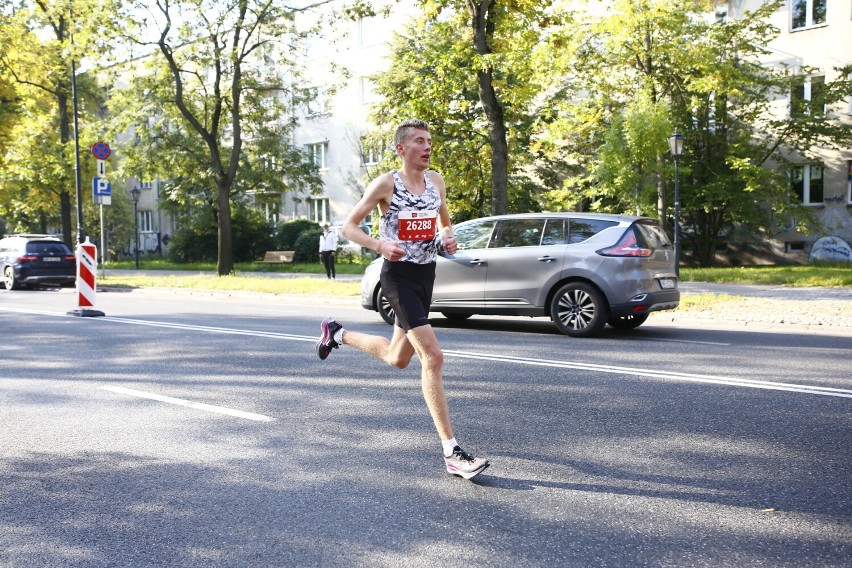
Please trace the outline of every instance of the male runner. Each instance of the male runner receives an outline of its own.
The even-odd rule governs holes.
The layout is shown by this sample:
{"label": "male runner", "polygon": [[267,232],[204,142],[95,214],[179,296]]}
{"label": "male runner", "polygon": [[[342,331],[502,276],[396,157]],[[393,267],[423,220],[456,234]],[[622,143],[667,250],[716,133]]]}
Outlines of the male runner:
{"label": "male runner", "polygon": [[[340,345],[350,345],[400,369],[407,367],[416,352],[421,364],[422,392],[443,446],[443,453],[448,473],[470,479],[485,470],[490,465],[486,459],[474,457],[461,449],[454,436],[442,379],[443,354],[428,317],[431,302],[437,252],[435,234],[436,224],[440,229],[444,248],[450,254],[455,254],[457,247],[446,202],[445,182],[437,171],[427,170],[432,152],[428,123],[418,120],[407,120],[396,129],[395,148],[402,161],[402,168],[380,176],[371,183],[344,223],[342,233],[346,238],[383,256],[384,262],[380,279],[382,290],[395,311],[396,322],[392,339],[346,330],[331,317],[321,323],[322,335],[316,346],[318,357],[323,360]],[[380,240],[374,239],[359,229],[359,225],[376,206],[380,211]]]}

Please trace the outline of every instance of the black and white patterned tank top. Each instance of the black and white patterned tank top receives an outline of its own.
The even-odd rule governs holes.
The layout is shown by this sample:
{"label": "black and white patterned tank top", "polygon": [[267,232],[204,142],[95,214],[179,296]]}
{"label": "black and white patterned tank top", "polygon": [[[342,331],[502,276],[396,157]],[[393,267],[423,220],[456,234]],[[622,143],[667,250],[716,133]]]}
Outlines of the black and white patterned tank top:
{"label": "black and white patterned tank top", "polygon": [[436,239],[434,233],[428,240],[400,240],[399,235],[399,212],[404,211],[423,213],[433,213],[437,215],[442,203],[440,195],[433,185],[428,175],[424,172],[426,190],[420,195],[414,195],[406,189],[397,171],[393,170],[394,190],[390,206],[380,219],[380,240],[398,243],[407,251],[400,261],[422,264],[435,262],[437,254]]}

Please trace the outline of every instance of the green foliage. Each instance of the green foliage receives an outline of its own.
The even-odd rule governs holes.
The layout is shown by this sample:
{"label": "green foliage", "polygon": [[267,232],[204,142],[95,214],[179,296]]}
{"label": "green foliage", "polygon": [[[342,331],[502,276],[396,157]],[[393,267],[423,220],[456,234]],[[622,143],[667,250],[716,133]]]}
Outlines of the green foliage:
{"label": "green foliage", "polygon": [[[0,142],[0,161],[4,166],[0,171],[0,212],[16,229],[31,228],[59,230],[68,244],[72,244],[75,177],[75,166],[72,133],[73,120],[71,70],[73,61],[79,63],[86,56],[90,64],[101,54],[112,53],[104,44],[117,35],[119,26],[130,32],[124,21],[124,5],[114,0],[103,0],[96,3],[79,0],[8,3],[8,10],[4,10],[0,27],[0,76],[14,85],[16,120],[12,128],[5,133],[14,144],[5,146]],[[77,68],[78,123],[81,133],[79,141],[82,151],[96,141],[97,132],[93,129],[102,101],[95,78]],[[95,170],[94,159],[81,159],[84,183]],[[0,115],[0,131],[9,124]],[[0,91],[0,101],[6,96]]]}
{"label": "green foliage", "polygon": [[[211,216],[199,216],[192,217],[189,224],[175,231],[169,246],[168,255],[169,261],[177,263],[212,262],[217,261],[217,246],[218,240],[217,227]],[[263,257],[265,251],[273,249],[272,226],[265,221],[257,211],[244,207],[237,207],[233,215],[233,230],[234,256],[237,262],[251,262]]]}
{"label": "green foliage", "polygon": [[[778,30],[772,26],[773,16],[784,4],[779,0],[764,3],[755,10],[723,24],[711,23],[705,16],[713,7],[707,2],[672,3],[665,0],[619,0],[612,3],[603,17],[591,17],[572,39],[575,57],[558,61],[566,66],[558,71],[566,78],[565,97],[555,101],[556,118],[542,137],[542,151],[575,166],[566,178],[562,189],[548,193],[551,204],[586,207],[610,212],[638,211],[671,219],[673,202],[673,165],[664,139],[676,128],[686,137],[685,151],[680,161],[680,190],[684,244],[701,266],[713,264],[717,242],[736,229],[758,238],[771,238],[777,230],[771,219],[794,215],[807,226],[814,219],[813,210],[797,203],[791,194],[786,176],[787,162],[793,156],[810,156],[815,147],[852,146],[852,128],[814,113],[792,119],[773,108],[779,93],[790,92],[791,77],[785,68],[765,66],[760,61]],[[847,74],[825,88],[826,105],[836,104],[849,89]]]}
{"label": "green foliage", "polygon": [[[115,117],[110,127],[114,137],[129,130],[136,134],[120,147],[125,157],[121,173],[126,177],[170,179],[167,196],[174,208],[184,214],[201,208],[208,209],[219,228],[218,260],[220,275],[232,272],[236,245],[232,235],[231,204],[242,202],[249,191],[268,196],[294,190],[306,195],[322,190],[317,169],[302,149],[290,144],[296,123],[281,117],[294,115],[293,108],[310,100],[311,90],[299,87],[299,70],[293,65],[295,45],[292,9],[280,3],[259,0],[244,0],[229,4],[177,0],[152,7],[136,1],[141,13],[148,9],[157,28],[158,53],[141,64],[134,62],[114,69],[129,85],[113,92],[112,107]],[[180,27],[172,27],[171,22],[181,20]]]}
{"label": "green foliage", "polygon": [[[455,1],[422,1],[425,17],[394,36],[389,70],[375,76],[376,89],[385,99],[374,108],[373,121],[380,126],[370,139],[370,145],[387,148],[382,168],[394,167],[397,160],[390,143],[395,125],[408,118],[420,118],[430,123],[433,141],[433,167],[441,172],[447,182],[449,207],[455,222],[492,213],[495,187],[501,174],[508,179],[507,199],[509,212],[538,210],[542,188],[557,188],[561,180],[554,173],[562,170],[534,146],[541,130],[552,118],[552,114],[541,111],[559,78],[553,75],[549,63],[554,55],[549,40],[560,34],[554,29],[565,17],[550,6],[551,2],[516,2],[492,6],[488,40],[491,52],[482,56],[472,44],[472,24],[468,3]],[[492,168],[494,141],[490,131],[495,125],[484,112],[480,91],[480,72],[488,72],[501,112],[509,158],[506,172],[502,174]]]}
{"label": "green foliage", "polygon": [[307,230],[302,232],[297,238],[293,248],[295,252],[294,257],[294,261],[299,262],[316,262],[319,258],[319,239],[322,234],[322,229],[317,230]]}
{"label": "green foliage", "polygon": [[310,231],[314,232],[318,231],[321,233],[321,227],[316,223],[307,219],[296,219],[279,225],[275,233],[274,240],[274,250],[288,251],[289,250],[295,250],[296,243],[299,237],[303,232]]}

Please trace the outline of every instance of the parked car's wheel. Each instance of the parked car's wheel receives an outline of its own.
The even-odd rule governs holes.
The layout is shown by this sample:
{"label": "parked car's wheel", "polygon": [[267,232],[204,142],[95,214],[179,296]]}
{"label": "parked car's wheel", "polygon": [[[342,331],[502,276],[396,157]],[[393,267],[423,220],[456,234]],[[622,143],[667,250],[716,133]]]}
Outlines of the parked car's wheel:
{"label": "parked car's wheel", "polygon": [[454,321],[462,321],[470,318],[473,314],[464,313],[441,312],[444,317],[449,320]]}
{"label": "parked car's wheel", "polygon": [[380,287],[379,287],[376,293],[376,304],[378,307],[378,311],[383,320],[390,325],[395,325],[395,311],[383,293]]}
{"label": "parked car's wheel", "polygon": [[644,323],[648,318],[650,314],[640,314],[638,315],[630,315],[610,318],[607,323],[612,327],[617,329],[626,330],[635,329]]}
{"label": "parked car's wheel", "polygon": [[15,276],[14,269],[12,266],[7,266],[4,271],[3,278],[3,282],[7,290],[16,290],[22,287],[21,283],[17,280]]}
{"label": "parked car's wheel", "polygon": [[579,282],[574,282],[562,286],[553,297],[550,310],[552,319],[560,332],[573,337],[590,337],[598,333],[606,324],[608,317],[608,307],[601,293],[591,285]]}

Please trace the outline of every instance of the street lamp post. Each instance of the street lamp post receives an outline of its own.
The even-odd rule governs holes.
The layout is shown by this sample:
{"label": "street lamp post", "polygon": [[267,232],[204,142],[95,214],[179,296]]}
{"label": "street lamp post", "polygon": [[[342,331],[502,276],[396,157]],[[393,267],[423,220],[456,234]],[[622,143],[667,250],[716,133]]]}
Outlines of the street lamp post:
{"label": "street lamp post", "polygon": [[674,207],[674,238],[675,260],[675,272],[679,279],[679,269],[681,252],[680,247],[680,207],[679,184],[679,160],[684,148],[684,137],[676,131],[668,140],[669,148],[674,160],[675,168]]}
{"label": "street lamp post", "polygon": [[131,192],[134,208],[134,228],[135,250],[134,257],[135,255],[135,269],[139,270],[139,245],[138,222],[138,217],[137,206],[141,191],[135,186]]}

